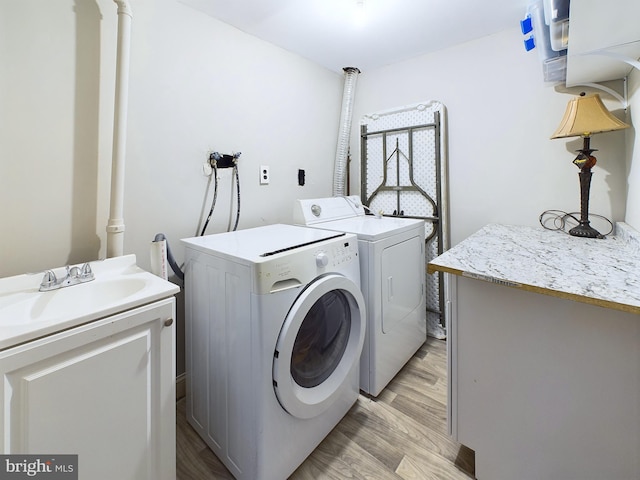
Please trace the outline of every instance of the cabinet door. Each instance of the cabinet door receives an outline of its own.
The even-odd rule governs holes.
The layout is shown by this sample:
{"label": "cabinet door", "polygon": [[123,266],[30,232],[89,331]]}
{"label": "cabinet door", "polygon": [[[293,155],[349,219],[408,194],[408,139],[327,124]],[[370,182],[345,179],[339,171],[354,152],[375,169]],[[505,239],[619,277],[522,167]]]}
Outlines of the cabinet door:
{"label": "cabinet door", "polygon": [[3,430],[0,444],[2,453],[49,454],[78,454],[79,479],[108,480],[175,479],[175,314],[175,300],[171,298],[119,314],[0,352],[0,414]]}
{"label": "cabinet door", "polygon": [[426,340],[426,323],[423,312],[415,313],[420,306],[424,311],[424,260],[423,245],[423,238],[416,236],[388,247],[383,250],[381,258],[381,272],[382,330],[385,334],[390,333],[398,324],[407,329],[406,317],[412,314],[412,323],[416,325],[416,335]]}

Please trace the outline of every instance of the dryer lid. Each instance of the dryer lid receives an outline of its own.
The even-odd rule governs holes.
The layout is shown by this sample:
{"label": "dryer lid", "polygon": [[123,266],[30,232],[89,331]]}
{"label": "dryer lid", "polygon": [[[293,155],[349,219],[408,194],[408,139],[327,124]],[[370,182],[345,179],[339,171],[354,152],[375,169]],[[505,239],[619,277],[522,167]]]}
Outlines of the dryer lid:
{"label": "dryer lid", "polygon": [[362,216],[353,218],[336,220],[322,223],[316,227],[325,229],[356,234],[359,240],[369,241],[371,242],[376,241],[414,229],[420,230],[423,235],[425,222],[421,219],[416,219],[393,217],[388,217],[376,218],[372,216]]}

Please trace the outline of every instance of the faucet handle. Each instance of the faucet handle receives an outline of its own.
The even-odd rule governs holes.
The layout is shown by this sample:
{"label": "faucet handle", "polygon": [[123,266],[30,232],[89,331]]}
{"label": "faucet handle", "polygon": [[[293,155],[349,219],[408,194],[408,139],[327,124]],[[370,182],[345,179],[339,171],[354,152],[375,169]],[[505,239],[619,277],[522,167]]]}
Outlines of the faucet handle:
{"label": "faucet handle", "polygon": [[40,291],[44,291],[43,289],[51,288],[53,286],[57,283],[57,278],[55,274],[52,270],[47,270],[44,274],[42,281],[40,285]]}
{"label": "faucet handle", "polygon": [[80,278],[87,279],[91,279],[95,278],[90,265],[88,262],[83,265],[81,270],[80,273]]}

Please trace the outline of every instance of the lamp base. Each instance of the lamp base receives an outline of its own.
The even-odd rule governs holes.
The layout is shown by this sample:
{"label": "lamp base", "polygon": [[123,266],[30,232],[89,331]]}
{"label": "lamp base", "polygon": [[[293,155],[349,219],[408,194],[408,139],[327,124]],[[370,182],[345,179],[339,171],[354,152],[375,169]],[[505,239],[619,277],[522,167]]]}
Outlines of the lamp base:
{"label": "lamp base", "polygon": [[604,236],[597,231],[597,230],[593,228],[588,224],[581,224],[569,230],[569,234],[573,236],[581,237],[586,238],[604,238]]}
{"label": "lamp base", "polygon": [[[589,220],[589,193],[592,174],[591,169],[596,162],[596,158],[590,155],[595,150],[589,149],[589,137],[584,137],[585,142],[584,147],[574,162],[578,165],[577,160],[581,159],[581,170],[579,173],[581,207],[579,225],[569,230],[569,235],[585,238],[597,238],[602,239],[605,237],[591,226]],[[582,159],[588,160],[582,163]]]}

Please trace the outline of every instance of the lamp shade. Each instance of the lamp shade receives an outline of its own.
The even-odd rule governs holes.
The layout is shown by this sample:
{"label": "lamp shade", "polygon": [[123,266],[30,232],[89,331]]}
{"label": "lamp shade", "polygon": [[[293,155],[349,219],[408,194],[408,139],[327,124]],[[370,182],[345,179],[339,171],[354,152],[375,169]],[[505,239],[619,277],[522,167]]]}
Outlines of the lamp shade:
{"label": "lamp shade", "polygon": [[630,126],[613,116],[604,105],[598,94],[585,95],[583,94],[569,101],[563,118],[558,128],[551,137],[551,139],[579,136],[588,137],[593,134],[597,133],[624,129]]}

